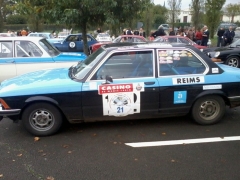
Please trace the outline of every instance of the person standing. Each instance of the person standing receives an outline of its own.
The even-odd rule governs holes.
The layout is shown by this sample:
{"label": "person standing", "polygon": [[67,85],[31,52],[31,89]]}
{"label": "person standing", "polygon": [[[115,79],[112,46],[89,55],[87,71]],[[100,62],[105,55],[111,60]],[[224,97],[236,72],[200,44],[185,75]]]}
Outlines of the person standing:
{"label": "person standing", "polygon": [[140,27],[139,31],[139,35],[144,37],[145,39],[146,37],[145,32],[142,27],[141,29]]}
{"label": "person standing", "polygon": [[223,34],[225,45],[224,43],[225,46],[232,43],[233,39],[235,35],[235,33],[232,29],[232,27],[231,25],[227,31],[225,31],[224,36]]}
{"label": "person standing", "polygon": [[195,41],[195,34],[192,30],[191,28],[190,28],[187,34],[187,37],[193,41]]}
{"label": "person standing", "polygon": [[166,34],[164,31],[163,26],[159,26],[159,27],[160,28],[151,35],[155,38],[159,36],[165,36]]}
{"label": "person standing", "polygon": [[217,47],[219,47],[223,46],[223,36],[225,32],[225,30],[223,28],[222,26],[221,29],[220,27],[217,33],[218,38],[217,43]]}
{"label": "person standing", "polygon": [[196,43],[199,45],[201,45],[202,39],[202,33],[201,28],[198,28],[198,29],[195,36],[196,40]]}
{"label": "person standing", "polygon": [[176,34],[176,32],[172,29],[174,28],[169,28],[169,36],[175,36]]}
{"label": "person standing", "polygon": [[207,45],[209,38],[209,31],[207,26],[204,26],[203,29],[202,40],[202,44],[200,45],[205,46],[209,46]]}

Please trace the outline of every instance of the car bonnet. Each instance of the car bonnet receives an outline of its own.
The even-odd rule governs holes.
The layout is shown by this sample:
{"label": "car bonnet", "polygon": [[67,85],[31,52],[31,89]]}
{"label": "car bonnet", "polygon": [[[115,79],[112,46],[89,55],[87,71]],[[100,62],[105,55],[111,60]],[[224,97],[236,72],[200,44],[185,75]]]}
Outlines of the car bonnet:
{"label": "car bonnet", "polygon": [[67,53],[69,52],[63,52],[61,53],[60,53],[58,57],[68,58],[72,58],[75,57],[76,59],[76,57],[83,60],[87,58],[87,55],[85,53],[79,52],[74,53],[76,52],[72,53],[72,52]]}
{"label": "car bonnet", "polygon": [[77,82],[71,79],[68,75],[69,69],[67,68],[60,68],[58,69],[48,69],[29,73],[9,79],[2,82],[0,88],[0,97],[17,96],[31,95],[44,94],[63,93],[70,92],[74,92],[81,91],[82,84],[81,82]]}

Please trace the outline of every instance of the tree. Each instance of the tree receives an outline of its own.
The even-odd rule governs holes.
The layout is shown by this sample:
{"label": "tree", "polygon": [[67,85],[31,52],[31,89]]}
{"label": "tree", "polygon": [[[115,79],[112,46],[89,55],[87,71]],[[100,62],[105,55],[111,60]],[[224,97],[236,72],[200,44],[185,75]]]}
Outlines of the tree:
{"label": "tree", "polygon": [[169,9],[169,21],[172,25],[173,29],[177,19],[181,12],[181,0],[169,0],[167,1],[170,8]]}
{"label": "tree", "polygon": [[221,10],[223,6],[224,5],[226,0],[206,0],[205,7],[206,12],[205,21],[208,27],[210,34],[210,38],[212,38],[214,37],[214,33],[218,26],[220,22],[221,12]]}
{"label": "tree", "polygon": [[14,10],[20,14],[24,15],[26,16],[28,21],[29,27],[31,30],[32,31],[36,31],[38,32],[43,30],[43,26],[42,25],[44,21],[43,16],[44,10],[46,7],[46,5],[44,1],[42,0],[16,0],[16,2],[13,7]]}
{"label": "tree", "polygon": [[233,23],[234,22],[234,18],[236,15],[240,15],[240,4],[231,4],[231,3],[227,5],[225,9],[224,14],[231,18],[231,22]]}
{"label": "tree", "polygon": [[47,18],[52,22],[63,22],[69,25],[74,25],[81,30],[83,36],[84,48],[84,52],[88,55],[87,38],[87,30],[88,26],[95,24],[97,25],[101,25],[105,22],[112,25],[116,28],[118,26],[122,23],[128,22],[129,25],[131,25],[133,21],[133,17],[138,17],[142,11],[151,0],[134,0],[136,1],[128,0],[73,0],[69,1],[63,0],[52,0],[46,2],[47,4],[45,11],[45,18]]}
{"label": "tree", "polygon": [[203,20],[203,16],[204,18],[203,14],[204,0],[192,0],[192,4],[191,2],[190,7],[192,15],[192,19],[191,20],[193,25],[196,29],[201,26],[199,25],[202,24]]}

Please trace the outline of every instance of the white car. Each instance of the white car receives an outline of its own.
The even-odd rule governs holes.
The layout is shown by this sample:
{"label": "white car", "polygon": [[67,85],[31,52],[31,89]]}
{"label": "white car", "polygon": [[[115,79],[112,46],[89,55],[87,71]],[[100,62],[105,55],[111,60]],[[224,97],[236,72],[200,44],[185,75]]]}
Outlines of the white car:
{"label": "white car", "polygon": [[43,37],[35,37],[22,36],[18,37],[5,37],[0,39],[0,82],[6,79],[8,79],[18,75],[33,71],[49,68],[55,68],[70,67],[80,61],[84,60],[87,56],[83,53],[63,53],[58,50],[52,45]]}
{"label": "white car", "polygon": [[99,33],[96,38],[97,41],[102,42],[108,42],[112,41],[112,39],[108,33]]}

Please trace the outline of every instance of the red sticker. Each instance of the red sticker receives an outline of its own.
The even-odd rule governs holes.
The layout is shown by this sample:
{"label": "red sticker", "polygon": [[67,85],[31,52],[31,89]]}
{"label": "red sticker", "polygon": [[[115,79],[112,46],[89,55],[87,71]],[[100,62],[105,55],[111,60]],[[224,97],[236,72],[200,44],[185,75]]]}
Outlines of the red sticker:
{"label": "red sticker", "polygon": [[102,85],[98,86],[98,94],[100,95],[108,93],[112,93],[127,92],[133,92],[133,84],[105,84],[107,85]]}

